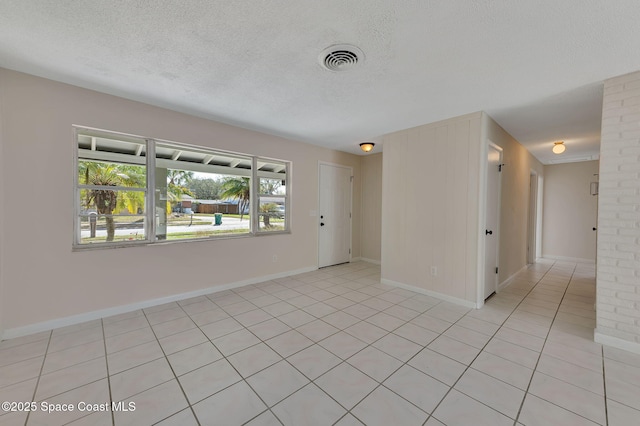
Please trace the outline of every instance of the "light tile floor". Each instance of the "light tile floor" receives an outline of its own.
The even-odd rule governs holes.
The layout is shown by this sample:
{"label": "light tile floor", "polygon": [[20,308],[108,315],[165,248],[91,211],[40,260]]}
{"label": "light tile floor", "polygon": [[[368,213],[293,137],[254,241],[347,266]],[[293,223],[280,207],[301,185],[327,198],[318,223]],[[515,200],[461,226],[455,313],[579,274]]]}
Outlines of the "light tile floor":
{"label": "light tile floor", "polygon": [[[483,309],[472,310],[409,291],[381,284],[378,266],[359,262],[239,288],[6,341],[0,342],[0,401],[36,402],[36,412],[0,412],[0,425],[153,425],[361,425],[612,425],[640,424],[640,356],[593,343],[595,286],[592,266],[558,262],[539,262],[517,276],[511,285],[490,299]],[[99,411],[112,402],[135,403],[135,411]],[[42,412],[42,401],[57,410],[56,404],[73,403],[74,411]],[[101,405],[80,406],[81,402]]]}

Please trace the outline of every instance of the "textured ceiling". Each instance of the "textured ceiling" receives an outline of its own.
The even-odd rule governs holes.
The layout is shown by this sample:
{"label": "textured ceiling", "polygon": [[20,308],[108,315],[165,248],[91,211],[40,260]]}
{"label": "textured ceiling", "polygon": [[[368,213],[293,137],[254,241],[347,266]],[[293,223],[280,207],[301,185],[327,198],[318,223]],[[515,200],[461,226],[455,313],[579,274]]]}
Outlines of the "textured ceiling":
{"label": "textured ceiling", "polygon": [[[273,0],[269,1],[189,0],[0,0],[0,66],[281,136],[355,153],[358,143],[386,133],[484,109],[543,162],[558,160],[549,153],[554,140],[566,140],[565,160],[586,159],[598,154],[603,80],[640,69],[640,2],[636,0],[541,0],[537,1],[489,0],[434,1],[430,0]],[[352,43],[363,51],[366,59],[348,72],[330,72],[319,66],[318,55],[331,44]]]}

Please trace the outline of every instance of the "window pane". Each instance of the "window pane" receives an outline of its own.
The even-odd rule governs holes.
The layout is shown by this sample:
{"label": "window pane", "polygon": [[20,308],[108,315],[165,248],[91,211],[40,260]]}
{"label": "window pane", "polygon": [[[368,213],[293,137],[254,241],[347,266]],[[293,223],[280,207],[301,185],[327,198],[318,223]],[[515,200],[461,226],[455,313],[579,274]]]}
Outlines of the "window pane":
{"label": "window pane", "polygon": [[142,188],[146,188],[146,167],[144,166],[102,161],[89,161],[80,159],[78,163],[78,184],[84,185],[116,186]]}
{"label": "window pane", "polygon": [[281,231],[285,230],[285,218],[286,214],[285,207],[285,199],[282,197],[260,197],[259,212],[259,231]]}
{"label": "window pane", "polygon": [[250,178],[202,171],[201,163],[195,166],[180,162],[184,168],[156,167],[156,190],[163,185],[166,189],[166,197],[156,199],[156,207],[163,206],[165,211],[156,210],[156,234],[158,240],[175,240],[194,239],[225,235],[246,234],[250,232],[251,223],[249,214]]}
{"label": "window pane", "polygon": [[260,178],[260,195],[286,195],[286,187],[284,183],[285,176],[283,175],[282,179],[264,178]]}
{"label": "window pane", "polygon": [[80,192],[80,203],[81,208],[79,217],[80,227],[80,244],[94,243],[135,241],[145,240],[145,218],[144,191],[87,190],[83,188]]}

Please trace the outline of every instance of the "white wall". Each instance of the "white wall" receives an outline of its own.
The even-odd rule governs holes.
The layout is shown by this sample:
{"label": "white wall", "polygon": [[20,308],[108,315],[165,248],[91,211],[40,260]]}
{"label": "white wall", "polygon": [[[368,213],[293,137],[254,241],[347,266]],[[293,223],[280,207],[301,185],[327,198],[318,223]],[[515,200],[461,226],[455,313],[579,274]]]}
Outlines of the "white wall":
{"label": "white wall", "polygon": [[[481,149],[481,113],[476,113],[389,134],[384,137],[382,226],[382,278],[387,281],[407,285],[452,298],[462,303],[475,304],[477,294],[478,202]],[[431,273],[432,266],[438,270],[434,277]]]}
{"label": "white wall", "polygon": [[[317,268],[317,220],[310,213],[318,209],[318,160],[351,166],[354,171],[354,194],[361,194],[360,157],[235,127],[7,70],[0,69],[0,97],[2,152],[0,179],[5,183],[0,194],[0,218],[4,218],[4,225],[0,226],[2,262],[1,280],[4,287],[0,305],[3,329],[13,331],[38,323],[231,283],[308,268]],[[74,124],[293,161],[291,234],[113,249],[72,252],[73,224],[73,157],[76,146],[72,128]],[[353,196],[353,257],[360,257],[360,196]],[[278,254],[278,262],[272,260],[274,254]]]}
{"label": "white wall", "polygon": [[544,166],[534,157],[515,139],[492,119],[487,114],[483,114],[483,139],[491,141],[503,149],[503,165],[501,179],[500,239],[499,272],[499,284],[503,283],[525,266],[527,265],[527,242],[529,207],[530,175],[532,170],[536,171],[540,177],[544,177]]}
{"label": "white wall", "polygon": [[600,167],[599,171],[600,185],[598,200],[598,238],[596,283],[597,289],[596,305],[597,318],[595,341],[640,353],[640,130],[638,124],[640,117],[640,71],[604,81]]}
{"label": "white wall", "polygon": [[362,258],[369,261],[379,263],[381,258],[382,196],[382,159],[383,153],[378,154],[362,156],[361,165],[362,194],[361,248]]}
{"label": "white wall", "polygon": [[595,262],[596,254],[596,234],[593,230],[597,223],[597,196],[590,195],[590,183],[598,181],[598,161],[583,162],[548,165],[544,166],[545,184],[543,210],[543,239],[542,243],[543,257],[582,261]]}

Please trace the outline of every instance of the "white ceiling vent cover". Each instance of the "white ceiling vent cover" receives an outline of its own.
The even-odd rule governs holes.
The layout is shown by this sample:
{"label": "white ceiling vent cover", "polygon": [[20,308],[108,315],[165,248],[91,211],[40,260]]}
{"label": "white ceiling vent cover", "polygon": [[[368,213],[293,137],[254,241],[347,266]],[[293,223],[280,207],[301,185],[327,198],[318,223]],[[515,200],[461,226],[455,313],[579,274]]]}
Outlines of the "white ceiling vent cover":
{"label": "white ceiling vent cover", "polygon": [[330,46],[324,50],[322,52],[319,56],[320,63],[326,70],[337,72],[346,71],[355,67],[356,65],[364,60],[364,54],[360,49],[355,46],[347,44],[339,44]]}

